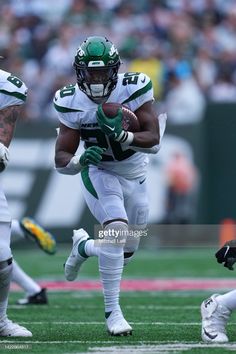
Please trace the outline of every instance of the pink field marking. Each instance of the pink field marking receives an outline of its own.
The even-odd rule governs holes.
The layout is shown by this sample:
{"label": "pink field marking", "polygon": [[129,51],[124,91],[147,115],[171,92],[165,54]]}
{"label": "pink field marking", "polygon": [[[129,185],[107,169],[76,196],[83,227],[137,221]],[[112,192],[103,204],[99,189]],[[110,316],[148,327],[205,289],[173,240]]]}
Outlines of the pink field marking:
{"label": "pink field marking", "polygon": [[[236,280],[232,279],[202,279],[200,278],[196,279],[170,278],[168,279],[131,279],[123,280],[121,285],[122,291],[173,291],[196,290],[204,290],[231,289],[236,288]],[[99,280],[83,280],[81,281],[70,282],[64,281],[39,281],[39,284],[43,287],[45,287],[50,290],[60,291],[65,290],[95,291],[102,290]],[[20,289],[16,284],[11,284],[11,290],[16,291]]]}

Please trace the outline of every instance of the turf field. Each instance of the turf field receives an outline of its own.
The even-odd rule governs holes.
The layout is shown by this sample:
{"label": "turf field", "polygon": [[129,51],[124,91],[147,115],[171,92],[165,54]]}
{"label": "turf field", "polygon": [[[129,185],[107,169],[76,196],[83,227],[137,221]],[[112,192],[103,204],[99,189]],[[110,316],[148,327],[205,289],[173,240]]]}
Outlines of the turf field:
{"label": "turf field", "polygon": [[[234,283],[235,272],[231,272],[216,263],[213,256],[214,249],[185,249],[167,250],[163,249],[155,252],[151,251],[139,251],[136,258],[125,268],[124,275],[126,282],[132,279],[135,285],[138,279],[149,280],[149,282],[143,282],[140,291],[123,291],[121,295],[121,304],[126,318],[133,326],[133,335],[128,337],[112,337],[107,335],[104,322],[102,294],[100,290],[93,291],[79,290],[48,290],[50,305],[21,307],[15,304],[16,299],[22,296],[23,292],[14,288],[10,294],[8,314],[11,319],[28,327],[33,333],[33,337],[28,339],[0,339],[0,352],[7,353],[14,350],[24,353],[145,353],[229,353],[236,350],[236,315],[232,316],[228,329],[231,344],[219,345],[207,345],[201,342],[199,306],[203,299],[215,291],[211,289],[201,291],[201,281],[205,280],[204,284],[208,284],[208,279],[213,278],[217,288],[217,280],[225,278]],[[63,276],[62,265],[69,251],[68,246],[60,246],[56,256],[49,256],[34,248],[26,251],[16,249],[14,253],[16,259],[26,271],[38,280],[52,285],[54,280],[63,286]],[[83,266],[77,287],[88,280],[97,282],[99,277],[97,269],[97,262],[95,258],[91,258]],[[168,291],[146,291],[145,284],[152,284],[152,279],[158,279],[165,284],[169,284]],[[178,284],[184,284],[183,290],[179,290]],[[186,281],[190,281],[189,290]],[[217,291],[223,291],[220,287]]]}

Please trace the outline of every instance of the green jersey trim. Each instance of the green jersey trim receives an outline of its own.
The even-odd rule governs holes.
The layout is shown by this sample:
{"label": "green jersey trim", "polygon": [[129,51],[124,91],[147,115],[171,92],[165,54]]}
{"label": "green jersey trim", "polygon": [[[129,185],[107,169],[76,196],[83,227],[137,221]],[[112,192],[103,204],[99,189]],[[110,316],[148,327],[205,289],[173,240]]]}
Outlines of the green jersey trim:
{"label": "green jersey trim", "polygon": [[54,105],[55,109],[59,112],[65,113],[72,112],[84,112],[81,110],[77,109],[73,109],[60,106],[59,106],[54,103]]}
{"label": "green jersey trim", "polygon": [[122,104],[124,104],[131,101],[144,94],[148,91],[152,89],[152,82],[150,81],[146,86],[138,90],[132,94],[129,98],[122,102]]}
{"label": "green jersey trim", "polygon": [[15,97],[24,101],[26,101],[27,96],[21,93],[17,92],[11,92],[4,90],[0,89],[0,93],[6,94],[6,95]]}
{"label": "green jersey trim", "polygon": [[89,167],[84,167],[86,168],[82,169],[81,174],[82,180],[85,187],[91,195],[92,194],[97,200],[98,198],[98,197],[95,189],[89,176]]}

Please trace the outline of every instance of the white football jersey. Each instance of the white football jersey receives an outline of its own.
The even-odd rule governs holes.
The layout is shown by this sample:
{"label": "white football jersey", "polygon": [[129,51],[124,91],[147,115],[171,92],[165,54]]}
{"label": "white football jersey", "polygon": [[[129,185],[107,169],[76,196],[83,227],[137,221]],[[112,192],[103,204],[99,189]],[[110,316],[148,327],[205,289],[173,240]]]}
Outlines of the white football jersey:
{"label": "white football jersey", "polygon": [[[8,72],[0,70],[0,110],[10,106],[23,104],[25,102],[27,94],[27,89],[24,83],[19,79]],[[5,195],[1,187],[0,188],[0,222],[8,222],[11,220],[11,216],[9,210]]]}
{"label": "white football jersey", "polygon": [[[71,128],[80,130],[81,139],[83,140],[85,149],[93,145],[97,145],[106,148],[101,162],[98,167],[108,170],[113,173],[120,175],[129,179],[137,178],[145,175],[148,161],[147,155],[140,152],[136,152],[130,148],[124,149],[120,143],[110,140],[101,130],[98,125],[96,117],[96,113],[98,105],[90,99],[79,88],[77,84],[67,86],[56,92],[54,100],[54,106],[58,114],[60,122],[66,126]],[[149,77],[142,73],[123,73],[118,75],[118,83],[106,102],[113,102],[126,105],[130,110],[135,111],[146,102],[154,100],[153,93],[152,83]]]}
{"label": "white football jersey", "polygon": [[18,78],[10,73],[2,70],[0,70],[0,109],[3,109],[9,106],[15,105],[19,105],[23,104],[26,100],[27,96],[27,88],[25,84]]}

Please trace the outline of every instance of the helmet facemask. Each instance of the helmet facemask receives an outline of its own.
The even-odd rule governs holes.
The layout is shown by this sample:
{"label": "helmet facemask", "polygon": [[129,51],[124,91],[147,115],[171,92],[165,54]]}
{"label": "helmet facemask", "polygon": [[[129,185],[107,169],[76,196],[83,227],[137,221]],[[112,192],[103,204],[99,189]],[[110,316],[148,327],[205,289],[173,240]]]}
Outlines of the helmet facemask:
{"label": "helmet facemask", "polygon": [[109,96],[111,92],[115,87],[117,83],[117,78],[118,70],[119,66],[111,67],[91,67],[80,68],[76,65],[74,65],[76,71],[78,84],[81,90],[90,98],[97,103],[101,103],[106,100]]}

